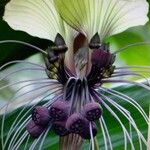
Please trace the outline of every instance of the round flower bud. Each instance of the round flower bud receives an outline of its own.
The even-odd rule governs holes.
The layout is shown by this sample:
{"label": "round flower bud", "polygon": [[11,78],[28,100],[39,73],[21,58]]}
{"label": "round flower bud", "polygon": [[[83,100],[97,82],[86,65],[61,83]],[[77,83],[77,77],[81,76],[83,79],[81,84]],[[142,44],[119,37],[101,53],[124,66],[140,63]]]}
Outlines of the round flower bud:
{"label": "round flower bud", "polygon": [[43,129],[43,127],[36,124],[35,123],[32,119],[30,122],[29,120],[29,122],[26,127],[26,128],[29,133],[33,138],[37,138],[42,134],[45,129],[44,127]]}
{"label": "round flower bud", "polygon": [[50,119],[49,111],[48,108],[40,106],[38,106],[34,108],[32,114],[32,119],[35,123],[36,124],[41,126],[45,126],[49,123]]}
{"label": "round flower bud", "polygon": [[50,116],[51,116],[54,121],[63,121],[67,119],[68,115],[69,106],[67,102],[58,100],[59,101],[54,102],[51,107],[49,111]]}
{"label": "round flower bud", "polygon": [[102,109],[99,104],[95,102],[90,102],[92,103],[88,103],[83,107],[83,111],[82,111],[84,116],[85,116],[87,120],[92,121],[94,121],[100,118],[102,114]]}
{"label": "round flower bud", "polygon": [[[80,133],[80,136],[84,139],[91,139],[90,127],[88,123],[88,126],[84,129],[82,133]],[[97,128],[95,123],[92,123],[92,136],[95,137],[97,133]]]}
{"label": "round flower bud", "polygon": [[54,122],[53,125],[53,129],[56,134],[60,136],[65,136],[69,134],[69,132],[66,128],[66,122],[56,121],[58,122]]}
{"label": "round flower bud", "polygon": [[71,133],[75,133],[78,134],[82,132],[83,132],[83,131],[87,125],[88,123],[88,122],[82,115],[78,113],[75,113],[73,114],[68,118],[66,123],[66,127]]}
{"label": "round flower bud", "polygon": [[101,49],[94,49],[92,53],[91,60],[92,64],[97,66],[101,68],[106,67],[109,63],[111,56],[112,55],[108,52]]}

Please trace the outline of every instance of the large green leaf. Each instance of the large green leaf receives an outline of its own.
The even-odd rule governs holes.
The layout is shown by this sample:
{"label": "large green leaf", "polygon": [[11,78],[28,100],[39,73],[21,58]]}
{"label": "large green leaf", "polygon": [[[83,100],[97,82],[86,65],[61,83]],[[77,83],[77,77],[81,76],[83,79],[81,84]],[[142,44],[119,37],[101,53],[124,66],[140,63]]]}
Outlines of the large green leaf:
{"label": "large green leaf", "polygon": [[[131,29],[127,31],[120,34],[114,36],[108,39],[108,40],[111,44],[113,52],[114,51],[116,51],[123,47],[128,46],[126,45],[134,44],[140,42],[149,42],[150,32],[149,32],[150,27],[150,23],[149,22],[146,26],[142,27],[137,27],[131,30]],[[117,54],[121,60],[122,62],[123,60],[124,64],[131,65],[150,65],[150,43],[148,44],[143,44],[135,46],[130,47],[123,51]]]}
{"label": "large green leaf", "polygon": [[[116,90],[125,94],[135,99],[143,108],[147,114],[148,116],[149,109],[148,111],[149,107],[150,92],[142,88],[135,86],[120,86],[113,89]],[[120,150],[124,148],[124,141],[123,134],[119,125],[117,122],[110,114],[105,108],[103,116],[105,120],[109,131],[111,136],[111,138],[113,145],[114,150]],[[130,111],[132,116],[137,124],[137,125],[142,133],[143,133],[146,138],[147,136],[148,128],[145,122],[141,116],[140,116],[139,112],[135,109],[130,104],[113,96],[111,96],[112,99],[117,102],[122,106],[129,110]],[[44,143],[44,147],[43,149],[47,150],[51,149],[52,150],[56,150],[58,147],[58,136],[57,136],[51,132],[50,134],[49,132]],[[20,108],[6,115],[5,125],[4,126],[4,138],[5,138],[13,122],[18,114],[22,109],[23,108]],[[104,142],[101,130],[99,129],[98,136],[97,136],[100,147],[101,150],[105,150]],[[129,128],[129,124],[127,120],[119,113],[114,109],[114,110],[121,119],[124,124],[125,127]],[[139,145],[137,140],[137,136],[134,130],[132,128],[133,134],[133,140],[135,144],[135,149],[139,149]],[[89,146],[88,142],[86,142],[83,146],[83,150],[87,150]],[[30,108],[30,106],[23,111],[23,114]],[[30,145],[33,141],[31,140],[29,140],[28,145]],[[23,144],[22,144],[20,149],[23,149],[25,143]],[[98,124],[98,128],[101,128],[99,126]],[[3,121],[1,120],[0,120],[1,123]],[[2,120],[2,115],[1,118]]]}

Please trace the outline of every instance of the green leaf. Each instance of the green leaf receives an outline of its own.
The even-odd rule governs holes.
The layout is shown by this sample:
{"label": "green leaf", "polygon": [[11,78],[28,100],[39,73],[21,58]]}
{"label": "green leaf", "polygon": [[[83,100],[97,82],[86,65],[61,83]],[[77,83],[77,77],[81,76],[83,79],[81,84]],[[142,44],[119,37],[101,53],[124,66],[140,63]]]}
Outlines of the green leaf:
{"label": "green leaf", "polygon": [[[116,51],[125,46],[136,43],[141,42],[149,42],[149,38],[150,34],[147,33],[147,35],[145,34],[145,30],[148,26],[143,28],[139,27],[138,27],[133,30],[129,30],[118,35],[112,37],[107,40],[111,43],[112,49],[114,51]],[[125,50],[117,54],[117,55],[125,64],[130,65],[150,65],[150,44],[146,44],[144,45],[140,45],[128,48]]]}
{"label": "green leaf", "polygon": [[[150,92],[142,88],[135,86],[120,86],[113,89],[116,90],[135,99],[142,107],[148,116],[149,108],[149,104]],[[106,122],[111,138],[114,150],[119,150],[124,148],[124,143],[123,134],[119,125],[117,122],[110,114],[105,108],[103,112],[103,117]],[[128,103],[113,96],[111,96],[111,98],[129,111],[137,124],[138,127],[145,137],[147,137],[148,128],[144,120],[140,115],[138,111]],[[49,132],[48,135],[45,140],[43,149],[47,150],[52,149],[50,150],[54,150],[58,149],[58,136],[56,136],[53,132]],[[19,113],[22,109],[23,108],[20,108],[6,115],[6,118],[4,128],[4,136],[3,138],[5,139],[12,124]],[[105,150],[103,137],[102,134],[102,130],[101,132],[100,127],[98,124],[99,131],[97,137],[100,146],[100,150]],[[117,110],[112,107],[111,107],[117,114],[122,121],[124,125],[128,130],[129,128],[129,124],[127,120],[120,114],[122,113],[117,113]],[[136,133],[135,132],[133,128],[132,131],[133,141],[135,145],[135,149],[139,149],[139,146]],[[86,142],[83,146],[82,150],[87,150],[89,146],[88,142]],[[28,147],[32,144],[33,140],[31,138],[28,143]],[[30,108],[30,106],[23,111],[23,115]],[[25,145],[25,143],[23,143],[19,149],[23,149]],[[0,122],[2,122],[2,115],[0,119]],[[19,117],[21,120],[22,115]],[[29,115],[32,112],[28,112]],[[16,129],[20,126],[18,125]],[[18,139],[19,140],[20,136]]]}

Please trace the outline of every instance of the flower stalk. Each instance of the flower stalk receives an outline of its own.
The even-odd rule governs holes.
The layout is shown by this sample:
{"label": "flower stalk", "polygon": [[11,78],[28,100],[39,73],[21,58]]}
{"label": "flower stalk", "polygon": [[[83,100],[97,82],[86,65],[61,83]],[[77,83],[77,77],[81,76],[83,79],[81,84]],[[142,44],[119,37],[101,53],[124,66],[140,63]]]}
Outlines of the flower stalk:
{"label": "flower stalk", "polygon": [[64,137],[60,137],[60,150],[80,150],[81,147],[83,143],[83,140],[79,135],[75,134],[70,134]]}
{"label": "flower stalk", "polygon": [[148,145],[147,143],[148,146],[147,150],[150,150],[150,107],[149,110],[149,123],[148,136]]}

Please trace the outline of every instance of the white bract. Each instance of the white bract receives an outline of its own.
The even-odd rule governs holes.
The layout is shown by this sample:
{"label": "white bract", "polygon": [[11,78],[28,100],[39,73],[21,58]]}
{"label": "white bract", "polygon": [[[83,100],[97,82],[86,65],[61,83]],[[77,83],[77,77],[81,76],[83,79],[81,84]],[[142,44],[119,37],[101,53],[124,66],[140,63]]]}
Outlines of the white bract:
{"label": "white bract", "polygon": [[78,31],[83,33],[90,38],[97,32],[98,32],[102,40],[109,36],[122,32],[127,29],[134,26],[143,25],[148,21],[147,12],[148,14],[148,3],[144,0],[81,0],[48,0],[12,0],[6,5],[5,12],[3,19],[14,29],[17,30],[21,30],[38,37],[48,39],[53,41],[57,33],[60,33],[64,38],[68,32],[68,26],[64,25],[64,21],[59,17],[58,12],[61,16],[70,26]]}

